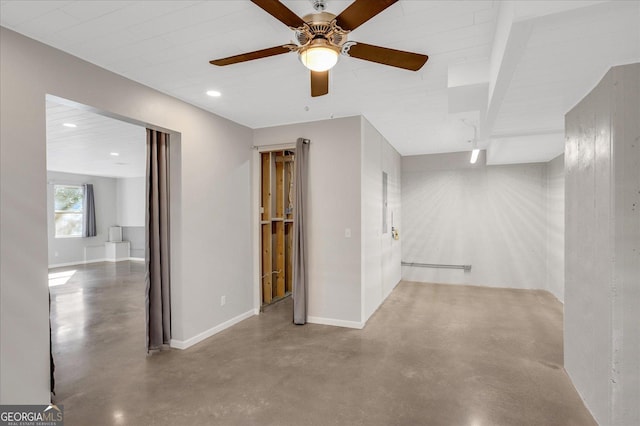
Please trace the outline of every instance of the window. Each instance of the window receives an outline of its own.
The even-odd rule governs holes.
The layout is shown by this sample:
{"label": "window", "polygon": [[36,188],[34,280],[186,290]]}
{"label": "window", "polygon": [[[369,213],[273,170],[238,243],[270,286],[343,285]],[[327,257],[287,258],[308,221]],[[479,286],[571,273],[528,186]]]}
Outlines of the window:
{"label": "window", "polygon": [[76,237],[82,237],[83,219],[84,211],[83,213],[84,190],[83,186],[64,185],[54,185],[55,235],[56,238]]}

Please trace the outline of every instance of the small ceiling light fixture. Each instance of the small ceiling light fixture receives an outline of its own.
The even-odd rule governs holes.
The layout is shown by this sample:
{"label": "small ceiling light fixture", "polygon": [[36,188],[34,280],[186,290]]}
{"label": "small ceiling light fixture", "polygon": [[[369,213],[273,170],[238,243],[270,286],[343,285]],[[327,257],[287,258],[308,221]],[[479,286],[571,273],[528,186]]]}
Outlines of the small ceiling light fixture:
{"label": "small ceiling light fixture", "polygon": [[113,156],[117,156],[115,157],[119,156],[119,153],[117,152],[111,152],[110,155]]}
{"label": "small ceiling light fixture", "polygon": [[310,44],[300,49],[299,54],[300,60],[304,66],[313,71],[320,72],[327,71],[337,64],[340,51],[326,40],[321,38],[311,40]]}
{"label": "small ceiling light fixture", "polygon": [[468,162],[475,165],[478,160],[478,155],[480,155],[480,150],[478,147],[478,128],[475,124],[467,123],[463,117],[462,122],[470,127],[473,127],[473,140],[467,141],[471,143],[471,157]]}
{"label": "small ceiling light fixture", "polygon": [[480,150],[478,148],[474,148],[472,151],[470,161],[471,164],[475,164],[478,158]]}
{"label": "small ceiling light fixture", "polygon": [[471,165],[476,163],[479,156],[480,149],[477,146],[477,126],[474,124],[469,123],[462,119],[463,123],[466,125],[474,128],[474,135],[473,140],[469,140],[468,142],[472,143],[472,148],[470,160]]}
{"label": "small ceiling light fixture", "polygon": [[221,95],[222,94],[218,91],[214,90],[210,90],[206,92],[207,95],[213,97],[220,97]]}
{"label": "small ceiling light fixture", "polygon": [[71,128],[76,128],[77,126],[76,124],[70,123],[64,123],[63,126]]}

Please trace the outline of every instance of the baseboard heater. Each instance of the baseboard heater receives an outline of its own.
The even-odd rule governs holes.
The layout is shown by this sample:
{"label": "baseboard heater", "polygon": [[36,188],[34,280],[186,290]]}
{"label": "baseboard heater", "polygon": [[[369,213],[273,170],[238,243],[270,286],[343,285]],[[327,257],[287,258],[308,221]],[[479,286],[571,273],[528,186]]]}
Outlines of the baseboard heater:
{"label": "baseboard heater", "polygon": [[429,268],[452,269],[461,269],[465,271],[470,271],[472,266],[470,265],[459,265],[437,264],[420,263],[414,262],[409,262],[401,261],[402,266],[421,267]]}

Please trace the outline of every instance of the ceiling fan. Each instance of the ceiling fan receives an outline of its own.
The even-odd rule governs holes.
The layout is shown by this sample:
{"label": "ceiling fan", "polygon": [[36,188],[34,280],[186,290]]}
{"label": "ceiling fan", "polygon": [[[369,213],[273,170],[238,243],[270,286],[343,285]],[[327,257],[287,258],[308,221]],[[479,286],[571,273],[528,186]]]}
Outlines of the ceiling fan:
{"label": "ceiling fan", "polygon": [[255,4],[286,25],[294,31],[298,44],[287,44],[210,61],[213,65],[224,66],[291,52],[298,53],[300,60],[311,72],[311,97],[327,95],[329,88],[329,70],[337,63],[339,55],[348,56],[417,72],[426,62],[429,56],[421,54],[392,49],[348,40],[349,33],[399,0],[355,0],[350,6],[337,16],[324,11],[326,7],[324,0],[313,0],[315,12],[300,18],[278,0],[250,0]]}

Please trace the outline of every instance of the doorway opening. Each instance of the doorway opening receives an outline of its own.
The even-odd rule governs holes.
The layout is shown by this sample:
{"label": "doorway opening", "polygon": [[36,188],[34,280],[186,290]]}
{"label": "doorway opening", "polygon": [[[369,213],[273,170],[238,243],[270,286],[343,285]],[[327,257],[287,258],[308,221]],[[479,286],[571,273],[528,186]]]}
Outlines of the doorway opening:
{"label": "doorway opening", "polygon": [[293,287],[293,240],[295,213],[294,205],[295,149],[260,152],[260,189],[260,235],[261,259],[260,263],[261,291],[261,308],[285,299],[291,295]]}
{"label": "doorway opening", "polygon": [[[108,381],[109,366],[119,369],[114,360],[143,358],[149,353],[144,344],[148,329],[145,325],[145,277],[149,275],[148,226],[148,196],[151,192],[147,171],[150,125],[51,95],[46,96],[47,146],[49,273],[52,375],[57,400],[62,401],[97,375]],[[171,167],[170,180],[172,203],[168,207],[173,217],[172,223],[179,229],[180,190],[180,134],[153,125],[152,129],[170,134]],[[87,212],[94,211],[93,232],[86,233]],[[91,198],[94,203],[91,209],[83,202]],[[162,264],[171,263],[168,255]]]}
{"label": "doorway opening", "polygon": [[[145,217],[146,163],[145,128],[108,117],[79,107],[59,98],[46,98],[47,197],[47,220],[52,370],[52,390],[60,401],[95,372],[85,369],[99,353],[117,357],[145,355],[140,349],[144,340]],[[129,328],[133,332],[125,336],[117,331]],[[120,345],[103,345],[114,340],[124,343]]]}

